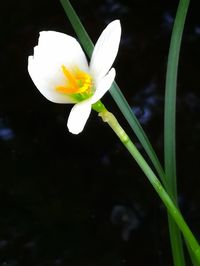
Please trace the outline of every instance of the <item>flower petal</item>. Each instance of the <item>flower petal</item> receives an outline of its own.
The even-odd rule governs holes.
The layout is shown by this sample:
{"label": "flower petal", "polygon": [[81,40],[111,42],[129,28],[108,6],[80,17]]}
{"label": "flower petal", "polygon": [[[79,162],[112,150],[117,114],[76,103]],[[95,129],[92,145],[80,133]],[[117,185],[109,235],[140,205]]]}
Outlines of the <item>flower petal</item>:
{"label": "flower petal", "polygon": [[116,73],[114,68],[112,68],[109,72],[99,83],[93,96],[92,97],[92,104],[96,102],[103,97],[103,96],[110,88],[115,78]]}
{"label": "flower petal", "polygon": [[116,21],[111,22],[105,29],[100,36],[95,46],[92,56],[90,65],[90,69],[91,73],[95,80],[97,87],[99,80],[104,76],[105,76],[111,67],[114,61],[118,51],[121,34],[121,28],[120,21],[118,20],[114,20]]}
{"label": "flower petal", "polygon": [[[58,84],[62,84],[62,78],[61,73],[58,72],[60,71],[53,71],[48,74],[49,73],[44,73],[42,66],[42,64],[39,66],[32,56],[29,56],[28,61],[28,71],[35,85],[42,94],[50,101],[57,103],[73,103],[74,101],[70,96],[63,94],[59,93],[55,88]],[[50,76],[51,73],[51,78]]]}
{"label": "flower petal", "polygon": [[67,126],[70,132],[74,134],[79,134],[83,129],[86,123],[91,111],[91,101],[86,100],[86,101],[81,102],[74,105],[71,111],[68,119]]}
{"label": "flower petal", "polygon": [[57,86],[66,84],[65,76],[64,76],[60,66],[64,65],[68,68],[78,67],[82,70],[88,72],[89,70],[87,60],[83,51],[81,47],[77,41],[72,37],[68,35],[62,33],[51,31],[45,31],[40,33],[39,41],[38,45],[34,49],[34,55],[29,57],[28,62],[28,70],[31,77],[36,86],[41,93],[49,100],[53,102],[62,103],[68,103],[75,102],[70,97],[64,94],[59,93],[55,88]]}
{"label": "flower petal", "polygon": [[76,39],[66,34],[54,31],[42,31],[44,32],[40,32],[40,36],[39,38],[38,45],[34,50],[34,56],[38,58],[43,58],[46,62],[47,67],[52,62],[61,65],[63,64],[68,67],[78,66],[84,71],[88,71],[88,65],[86,57],[80,45]]}

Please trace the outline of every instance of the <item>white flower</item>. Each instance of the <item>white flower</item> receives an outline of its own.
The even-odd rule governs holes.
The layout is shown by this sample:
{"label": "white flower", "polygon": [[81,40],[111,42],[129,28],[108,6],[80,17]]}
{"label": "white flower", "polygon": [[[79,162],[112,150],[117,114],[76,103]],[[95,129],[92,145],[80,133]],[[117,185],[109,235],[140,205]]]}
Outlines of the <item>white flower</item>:
{"label": "white flower", "polygon": [[71,133],[77,134],[82,131],[91,112],[92,104],[96,103],[110,88],[115,78],[115,68],[110,69],[114,61],[118,51],[121,33],[121,28],[119,20],[115,20],[109,24],[100,36],[96,44],[92,56],[89,66],[86,57],[80,45],[75,38],[65,34],[53,31],[44,31],[40,33],[38,44],[34,49],[34,55],[28,57],[28,71],[35,85],[42,94],[49,100],[56,103],[75,103],[75,104],[70,113],[67,124],[68,128]]}

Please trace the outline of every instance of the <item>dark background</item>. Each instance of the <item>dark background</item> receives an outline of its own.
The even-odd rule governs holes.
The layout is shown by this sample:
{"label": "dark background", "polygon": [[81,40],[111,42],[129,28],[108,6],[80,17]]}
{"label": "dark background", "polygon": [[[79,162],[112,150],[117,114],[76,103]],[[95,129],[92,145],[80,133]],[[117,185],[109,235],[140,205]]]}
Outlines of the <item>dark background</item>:
{"label": "dark background", "polygon": [[[67,132],[66,122],[71,106],[55,104],[47,101],[34,86],[27,72],[27,60],[38,40],[38,32],[42,30],[56,30],[75,36],[59,1],[35,0],[7,1],[3,0],[0,7],[0,177],[0,266],[32,265],[37,266],[66,265],[70,266],[141,265],[160,265],[165,266],[172,265],[165,208],[143,174],[110,129],[93,112],[84,130],[78,137]],[[163,101],[166,65],[170,36],[178,1],[157,0],[153,1],[145,0],[124,1],[120,0],[71,0],[94,43],[107,23],[117,18],[121,20],[122,28],[122,38],[119,53],[115,62],[117,73],[116,80],[148,135],[162,163],[163,160]],[[200,21],[198,1],[191,1],[182,44],[179,72],[177,107],[177,159],[179,200],[183,214],[196,236],[200,238],[199,152],[200,144]],[[108,92],[103,101],[109,110],[113,111],[142,152],[137,140],[119,112]]]}

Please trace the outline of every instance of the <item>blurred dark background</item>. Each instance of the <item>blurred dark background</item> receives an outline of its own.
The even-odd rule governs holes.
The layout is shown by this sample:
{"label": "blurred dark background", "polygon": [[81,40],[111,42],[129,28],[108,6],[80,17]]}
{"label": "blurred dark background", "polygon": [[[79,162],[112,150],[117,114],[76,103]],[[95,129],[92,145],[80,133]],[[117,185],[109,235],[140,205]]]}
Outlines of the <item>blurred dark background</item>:
{"label": "blurred dark background", "polygon": [[[75,35],[59,1],[35,0],[5,1],[1,2],[0,15],[0,154],[0,266],[51,266],[63,265],[74,266],[137,265],[144,266],[148,265],[163,266],[172,265],[165,208],[143,174],[110,129],[93,112],[83,132],[76,137],[67,131],[66,122],[71,106],[55,104],[47,101],[36,89],[27,72],[27,57],[33,53],[33,48],[37,43],[39,30],[55,30]],[[116,80],[148,135],[162,163],[163,161],[163,101],[166,65],[170,36],[178,1],[157,0],[153,1],[143,0],[97,0],[93,1],[83,0],[71,0],[94,43],[107,23],[117,18],[121,20],[123,33],[119,53],[115,63],[117,74]],[[179,72],[177,106],[177,160],[179,201],[183,214],[198,239],[200,238],[200,198],[199,189],[200,185],[199,166],[200,132],[200,34],[199,1],[191,1],[182,43]],[[102,99],[108,109],[114,112],[143,154],[143,152],[135,137],[122,117],[109,93]],[[191,265],[188,259],[187,265]]]}

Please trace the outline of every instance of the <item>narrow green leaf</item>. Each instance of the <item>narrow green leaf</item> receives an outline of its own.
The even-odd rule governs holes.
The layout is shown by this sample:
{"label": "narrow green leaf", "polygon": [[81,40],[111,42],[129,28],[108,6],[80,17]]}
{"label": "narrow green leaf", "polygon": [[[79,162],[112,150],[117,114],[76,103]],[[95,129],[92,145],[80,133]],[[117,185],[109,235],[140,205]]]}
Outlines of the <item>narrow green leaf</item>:
{"label": "narrow green leaf", "polygon": [[91,57],[94,46],[88,34],[82,24],[74,9],[71,4],[69,0],[60,0],[60,1],[67,16],[73,28],[86,52],[89,57]]}
{"label": "narrow green leaf", "polygon": [[176,185],[176,136],[175,138],[176,130],[176,95],[177,81],[178,63],[181,43],[183,30],[187,11],[189,3],[189,0],[180,0],[180,3],[177,12],[176,18],[174,24],[170,45],[168,58],[166,79],[165,94],[165,106],[164,129],[164,135],[165,157],[165,168],[167,179],[167,184],[173,196],[177,196]]}
{"label": "narrow green leaf", "polygon": [[[177,192],[176,169],[176,136],[175,138],[176,130],[176,95],[177,79],[178,63],[183,30],[186,16],[189,4],[189,0],[180,0],[176,16],[172,33],[169,51],[168,58],[166,78],[165,97],[165,105],[164,128],[164,146],[165,168],[166,178],[165,182],[167,191],[177,205]],[[170,237],[172,249],[173,258],[175,266],[184,266],[185,262],[181,234],[177,226],[169,214],[168,216]],[[192,252],[189,254],[193,256]]]}
{"label": "narrow green leaf", "polygon": [[[148,155],[151,160],[154,167],[158,173],[163,183],[165,182],[164,173],[163,169],[160,163],[152,146],[149,141],[147,136],[145,133],[136,117],[132,111],[128,103],[116,83],[114,83],[109,91],[110,91],[111,95],[115,101],[121,111],[134,132],[137,137],[141,143],[144,149]],[[70,0],[60,0],[63,7],[78,37],[88,56],[91,57],[91,56],[94,46],[89,36],[85,30],[80,20],[72,6],[69,1]]]}
{"label": "narrow green leaf", "polygon": [[185,260],[183,248],[183,242],[181,233],[177,225],[174,220],[171,216],[172,215],[168,214],[168,222],[169,228],[170,240],[172,252],[174,264],[174,266],[185,266]]}
{"label": "narrow green leaf", "polygon": [[115,81],[110,90],[111,95],[115,101],[118,106],[120,110],[123,114],[130,126],[139,140],[150,159],[159,176],[164,184],[165,186],[165,175],[162,167],[152,146],[146,134],[143,129],[138,120],[131,109],[131,108],[128,103]]}

